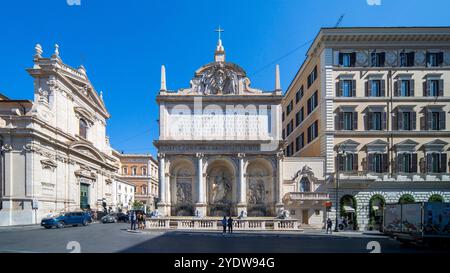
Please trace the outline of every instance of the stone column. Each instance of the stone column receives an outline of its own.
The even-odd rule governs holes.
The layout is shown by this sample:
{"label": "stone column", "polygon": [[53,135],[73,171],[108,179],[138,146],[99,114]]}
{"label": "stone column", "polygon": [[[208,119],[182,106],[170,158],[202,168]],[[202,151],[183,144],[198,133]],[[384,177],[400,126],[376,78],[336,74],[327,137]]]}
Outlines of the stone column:
{"label": "stone column", "polygon": [[199,217],[203,217],[206,216],[206,195],[204,179],[203,168],[203,161],[204,155],[200,153],[196,153],[197,163],[196,179],[197,195],[197,200],[195,210],[195,216]]}
{"label": "stone column", "polygon": [[246,198],[247,192],[247,185],[245,176],[244,163],[245,154],[239,153],[237,156],[239,161],[238,165],[239,169],[238,180],[238,199],[237,210],[238,216],[243,215],[241,216],[246,216],[247,214],[247,202]]}
{"label": "stone column", "polygon": [[169,210],[168,206],[166,182],[165,171],[165,154],[161,153],[158,153],[159,169],[158,167],[159,175],[159,195],[158,210],[161,216],[169,216]]}
{"label": "stone column", "polygon": [[284,205],[282,200],[283,198],[283,173],[282,164],[284,156],[283,152],[281,151],[277,153],[277,185],[275,205],[275,211],[277,214],[280,209],[284,209]]}

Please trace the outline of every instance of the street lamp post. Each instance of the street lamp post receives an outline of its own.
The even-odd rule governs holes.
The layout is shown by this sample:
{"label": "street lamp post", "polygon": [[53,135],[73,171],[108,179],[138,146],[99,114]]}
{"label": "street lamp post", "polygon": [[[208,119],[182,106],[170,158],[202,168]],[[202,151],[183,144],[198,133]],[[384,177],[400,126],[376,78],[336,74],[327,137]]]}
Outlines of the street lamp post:
{"label": "street lamp post", "polygon": [[[338,205],[339,199],[338,195],[339,185],[339,150],[337,154],[338,156],[338,165],[336,169],[336,177],[335,196],[335,206],[336,210],[335,215],[335,230],[333,231],[337,232],[339,231],[338,226],[338,213],[339,215],[338,209]],[[346,156],[346,152],[344,151],[342,151],[342,159],[340,160],[344,160]]]}

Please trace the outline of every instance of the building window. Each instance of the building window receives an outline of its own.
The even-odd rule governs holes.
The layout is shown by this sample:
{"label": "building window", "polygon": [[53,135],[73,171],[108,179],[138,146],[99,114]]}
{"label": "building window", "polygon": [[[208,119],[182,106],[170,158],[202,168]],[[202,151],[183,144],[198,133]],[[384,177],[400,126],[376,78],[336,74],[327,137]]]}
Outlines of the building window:
{"label": "building window", "polygon": [[446,120],[446,113],[443,111],[427,111],[426,115],[427,121],[427,129],[430,130],[445,130],[446,128],[446,124],[445,126]]}
{"label": "building window", "polygon": [[385,96],[385,84],[384,80],[370,80],[366,82],[366,96],[369,97],[381,97]]}
{"label": "building window", "polygon": [[79,133],[80,137],[83,137],[81,138],[87,139],[87,126],[88,128],[86,121],[84,119],[80,119],[79,122]]}
{"label": "building window", "polygon": [[307,177],[303,177],[300,181],[299,190],[301,192],[311,192],[311,184],[308,178]]}
{"label": "building window", "polygon": [[367,162],[368,166],[368,170],[371,172],[380,173],[384,173],[388,172],[388,155],[385,153],[369,153],[368,156]]}
{"label": "building window", "polygon": [[287,127],[286,136],[288,136],[292,133],[293,129],[293,120],[291,119],[289,123],[288,122]]}
{"label": "building window", "polygon": [[394,92],[395,96],[405,97],[409,97],[414,96],[414,81],[412,80],[399,80],[395,83]]}
{"label": "building window", "polygon": [[358,119],[358,115],[357,112],[349,112],[345,111],[347,112],[339,112],[338,119],[339,120],[335,123],[338,125],[336,129],[339,130],[357,130]]}
{"label": "building window", "polygon": [[424,91],[424,96],[443,96],[443,89],[444,85],[443,80],[435,79],[430,79],[426,81],[425,80],[424,86],[425,84]]}
{"label": "building window", "polygon": [[342,96],[345,97],[353,97],[355,96],[354,91],[355,90],[353,86],[355,85],[355,81],[351,80],[344,80],[343,83],[343,89]]}
{"label": "building window", "polygon": [[144,167],[142,167],[141,171],[142,169],[142,175],[145,176],[147,175],[147,169]]}
{"label": "building window", "polygon": [[417,154],[415,153],[399,153],[397,156],[397,168],[399,172],[404,173],[416,173],[417,171]]}
{"label": "building window", "polygon": [[318,93],[316,90],[313,95],[308,99],[307,104],[307,113],[308,115],[317,107],[318,103]]}
{"label": "building window", "polygon": [[412,111],[398,111],[397,116],[397,126],[398,130],[415,130],[416,128],[416,113]]}
{"label": "building window", "polygon": [[285,119],[285,112],[283,110],[282,115],[282,121],[286,120]]}
{"label": "building window", "polygon": [[378,53],[376,52],[372,52],[371,55],[371,66],[374,67],[383,67],[385,62],[385,53],[383,52]]}
{"label": "building window", "polygon": [[358,169],[358,154],[354,153],[348,153],[344,155],[340,154],[337,155],[338,167],[339,171],[350,172],[357,171]]}
{"label": "building window", "polygon": [[353,130],[353,112],[346,112],[344,113],[343,114],[343,130]]}
{"label": "building window", "polygon": [[430,67],[434,67],[441,66],[443,62],[443,53],[441,52],[428,52],[426,56],[427,60],[427,66]]}
{"label": "building window", "polygon": [[315,81],[317,77],[317,66],[315,66],[313,70],[308,76],[307,83],[307,87],[309,88]]}
{"label": "building window", "polygon": [[402,51],[400,54],[400,66],[403,67],[409,67],[414,66],[414,61],[415,53],[413,52],[408,52]]}
{"label": "building window", "polygon": [[343,67],[353,67],[355,66],[356,54],[357,53],[339,53],[339,65]]}
{"label": "building window", "polygon": [[141,191],[144,196],[145,194],[146,196],[147,192],[146,186],[142,186]]}
{"label": "building window", "polygon": [[386,127],[386,113],[384,112],[369,112],[367,115],[367,129],[370,130],[384,130]]}
{"label": "building window", "polygon": [[287,146],[286,151],[286,156],[292,156],[293,154],[293,147],[294,143],[292,142]]}
{"label": "building window", "polygon": [[123,175],[127,175],[128,174],[128,170],[127,167],[123,167]]}
{"label": "building window", "polygon": [[296,114],[296,127],[299,126],[304,119],[304,107],[302,107]]}
{"label": "building window", "polygon": [[132,167],[132,175],[135,176],[137,175],[137,168],[136,167]]}
{"label": "building window", "polygon": [[318,121],[316,120],[312,125],[308,127],[308,134],[307,139],[308,137],[308,143],[309,143],[313,140],[318,136]]}
{"label": "building window", "polygon": [[446,173],[447,171],[447,154],[445,153],[427,153],[427,159],[426,157],[427,165],[427,172],[432,173]]}
{"label": "building window", "polygon": [[297,152],[303,148],[304,146],[304,133],[302,133],[298,136],[297,136],[295,141],[296,145],[295,149],[296,151]]}
{"label": "building window", "polygon": [[291,112],[293,108],[293,101],[291,100],[286,109],[286,116],[290,116],[289,115]]}
{"label": "building window", "polygon": [[296,97],[295,99],[297,104],[299,101],[300,101],[303,96],[304,93],[303,88],[303,84],[298,91],[296,93]]}

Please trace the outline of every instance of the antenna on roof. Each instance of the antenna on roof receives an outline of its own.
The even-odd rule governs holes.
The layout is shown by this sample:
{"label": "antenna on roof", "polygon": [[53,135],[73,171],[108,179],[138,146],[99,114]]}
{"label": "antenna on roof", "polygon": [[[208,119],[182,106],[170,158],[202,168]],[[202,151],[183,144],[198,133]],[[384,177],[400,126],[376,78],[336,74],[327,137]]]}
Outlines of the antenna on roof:
{"label": "antenna on roof", "polygon": [[346,14],[342,14],[339,18],[334,27],[336,28],[340,26],[345,15]]}

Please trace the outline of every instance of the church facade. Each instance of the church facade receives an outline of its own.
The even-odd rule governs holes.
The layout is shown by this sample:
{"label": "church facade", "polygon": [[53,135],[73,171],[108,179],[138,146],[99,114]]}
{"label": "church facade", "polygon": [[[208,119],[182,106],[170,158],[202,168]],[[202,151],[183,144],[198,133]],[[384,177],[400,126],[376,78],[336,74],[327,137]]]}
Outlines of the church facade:
{"label": "church facade", "polygon": [[[313,159],[309,167],[302,158],[284,159],[281,131],[281,103],[283,98],[280,85],[279,70],[277,65],[275,77],[275,89],[271,91],[264,91],[250,87],[250,80],[243,69],[238,65],[225,61],[225,50],[219,37],[213,62],[205,65],[197,70],[188,88],[173,91],[167,90],[166,84],[165,67],[161,70],[161,88],[157,97],[160,113],[160,137],[154,144],[158,149],[159,171],[159,199],[158,208],[161,215],[166,217],[185,216],[212,217],[227,215],[255,217],[274,217],[291,206],[295,215],[296,201],[302,202],[303,196],[290,194],[300,190],[301,181],[305,187],[317,189],[324,183],[323,173],[323,160]],[[327,193],[316,198],[308,192],[309,207],[316,207],[319,213],[314,214],[313,210],[306,212],[308,216],[316,216],[318,222],[323,223],[323,200],[327,199]],[[306,186],[305,179],[309,181]]]}
{"label": "church facade", "polygon": [[0,102],[0,226],[37,224],[50,212],[56,214],[62,211],[72,211],[84,209],[103,210],[105,206],[115,208],[115,195],[116,181],[119,162],[114,156],[106,132],[106,123],[110,116],[103,101],[101,93],[97,93],[90,81],[83,66],[77,69],[64,64],[59,55],[59,48],[56,44],[54,54],[50,57],[43,57],[41,45],[35,47],[34,66],[26,71],[34,78],[34,100],[12,100],[4,97]]}

